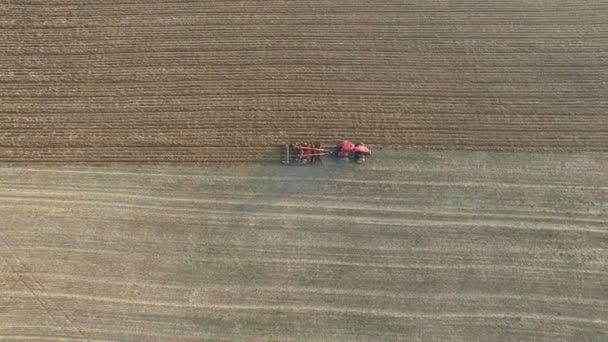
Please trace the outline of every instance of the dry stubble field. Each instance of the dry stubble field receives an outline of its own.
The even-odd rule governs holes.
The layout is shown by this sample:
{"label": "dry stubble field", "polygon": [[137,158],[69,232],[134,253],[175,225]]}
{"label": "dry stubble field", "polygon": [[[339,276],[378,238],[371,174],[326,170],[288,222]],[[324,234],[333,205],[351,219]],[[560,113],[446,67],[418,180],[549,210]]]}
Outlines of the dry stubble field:
{"label": "dry stubble field", "polygon": [[[413,1],[331,1],[9,0],[0,2],[0,161],[5,163],[0,170],[0,338],[11,340],[350,340],[608,340],[607,168],[608,124],[608,3],[599,0]],[[360,139],[376,147],[373,159],[358,172],[330,167],[293,169],[258,162],[276,160],[278,143],[309,139],[331,142],[343,138]],[[442,152],[380,149],[387,145],[449,150]],[[204,166],[153,166],[158,162],[202,162]],[[458,151],[454,149],[515,151],[519,153]],[[143,166],[105,162],[155,162]],[[230,162],[254,162],[230,167]]]}
{"label": "dry stubble field", "polygon": [[380,151],[370,163],[359,168],[287,168],[280,165],[185,167],[56,167],[26,166],[0,169],[0,219],[2,244],[0,264],[0,336],[18,339],[39,337],[93,340],[256,341],[279,340],[325,341],[380,340],[481,340],[605,341],[608,337],[608,304],[606,282],[608,272],[607,154],[539,154],[467,152],[410,152]]}

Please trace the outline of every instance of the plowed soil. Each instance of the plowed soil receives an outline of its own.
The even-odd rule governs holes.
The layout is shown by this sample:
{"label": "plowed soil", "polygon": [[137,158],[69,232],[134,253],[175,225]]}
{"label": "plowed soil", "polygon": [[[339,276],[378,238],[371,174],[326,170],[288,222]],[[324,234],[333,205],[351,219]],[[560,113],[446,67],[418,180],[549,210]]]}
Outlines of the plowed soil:
{"label": "plowed soil", "polygon": [[0,161],[197,161],[218,162],[275,159],[271,146],[295,140],[332,141],[354,137],[372,145],[495,150],[566,150],[607,151],[608,141],[608,24],[608,3],[602,0],[408,1],[373,0],[291,1],[173,1],[26,0],[2,2],[0,12]]}
{"label": "plowed soil", "polygon": [[296,168],[266,165],[207,167],[24,167],[0,169],[0,278],[0,337],[18,339],[202,341],[259,341],[448,340],[471,341],[606,341],[608,337],[608,303],[606,283],[608,276],[608,183],[606,154],[544,154],[465,152],[413,152],[378,151],[371,162],[358,168],[308,167]]}

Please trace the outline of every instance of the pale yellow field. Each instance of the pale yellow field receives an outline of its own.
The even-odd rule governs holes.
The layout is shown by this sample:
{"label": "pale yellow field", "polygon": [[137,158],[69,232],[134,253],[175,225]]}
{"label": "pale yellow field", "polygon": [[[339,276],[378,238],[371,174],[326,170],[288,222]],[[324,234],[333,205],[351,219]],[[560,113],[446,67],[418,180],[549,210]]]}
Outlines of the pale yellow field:
{"label": "pale yellow field", "polygon": [[603,154],[530,154],[516,153],[376,151],[374,158],[360,168],[294,167],[256,164],[214,167],[161,166],[139,167],[60,167],[26,166],[0,169],[0,220],[2,243],[0,265],[0,336],[8,339],[129,340],[187,341],[214,340],[264,341],[441,340],[477,341],[524,340],[547,341],[602,341],[608,339],[608,305],[606,296],[608,227],[607,156]]}

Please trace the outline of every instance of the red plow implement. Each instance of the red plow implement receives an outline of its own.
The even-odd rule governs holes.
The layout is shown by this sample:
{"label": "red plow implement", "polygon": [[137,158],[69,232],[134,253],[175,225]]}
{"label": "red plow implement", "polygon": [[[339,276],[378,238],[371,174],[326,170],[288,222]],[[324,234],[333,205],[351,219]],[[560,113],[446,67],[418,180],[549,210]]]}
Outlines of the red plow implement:
{"label": "red plow implement", "polygon": [[285,157],[283,161],[284,164],[310,164],[320,162],[320,156],[330,155],[332,151],[327,149],[321,148],[321,143],[297,143],[295,144],[289,144],[285,146]]}

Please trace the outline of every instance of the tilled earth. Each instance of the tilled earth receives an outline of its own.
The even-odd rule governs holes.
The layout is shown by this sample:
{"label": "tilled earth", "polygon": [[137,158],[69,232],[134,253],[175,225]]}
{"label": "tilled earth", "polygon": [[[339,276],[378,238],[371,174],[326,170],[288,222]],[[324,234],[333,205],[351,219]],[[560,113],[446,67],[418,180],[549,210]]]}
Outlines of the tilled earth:
{"label": "tilled earth", "polygon": [[608,197],[607,154],[598,153],[566,154],[382,151],[360,167],[291,167],[263,164],[197,167],[179,166],[121,167],[23,166],[0,169],[0,337],[17,340],[65,338],[69,340],[248,341],[289,340],[315,341],[390,340],[450,340],[473,341],[526,340],[549,341],[604,341],[608,339],[608,303],[606,283],[608,276]]}
{"label": "tilled earth", "polygon": [[376,146],[412,146],[440,149],[607,151],[608,141],[608,58],[608,3],[603,0],[406,1],[374,0],[291,1],[281,0],[244,1],[55,0],[43,1],[24,0],[0,3],[0,161],[91,162],[124,161],[174,161],[235,162],[273,159],[272,146],[295,140],[333,141],[344,138],[356,138]]}

